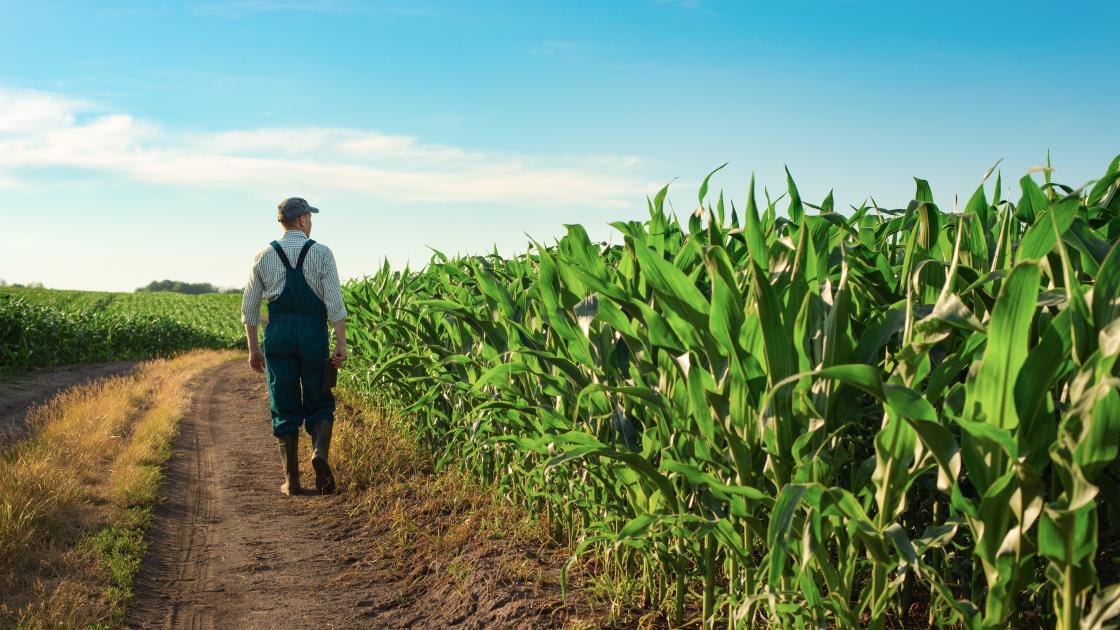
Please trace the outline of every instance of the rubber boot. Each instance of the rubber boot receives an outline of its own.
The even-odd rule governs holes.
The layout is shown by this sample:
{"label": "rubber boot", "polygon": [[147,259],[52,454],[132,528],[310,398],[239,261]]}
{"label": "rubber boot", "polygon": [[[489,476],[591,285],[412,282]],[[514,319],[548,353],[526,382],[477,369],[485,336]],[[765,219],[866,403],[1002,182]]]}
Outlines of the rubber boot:
{"label": "rubber boot", "polygon": [[302,490],[300,486],[298,460],[298,434],[278,436],[279,444],[285,478],[285,482],[280,487],[281,492],[286,495],[295,495],[300,494]]}
{"label": "rubber boot", "polygon": [[330,445],[333,428],[333,421],[319,421],[312,424],[313,448],[312,466],[316,476],[316,490],[321,494],[329,494],[334,492],[336,488],[335,480],[328,462]]}

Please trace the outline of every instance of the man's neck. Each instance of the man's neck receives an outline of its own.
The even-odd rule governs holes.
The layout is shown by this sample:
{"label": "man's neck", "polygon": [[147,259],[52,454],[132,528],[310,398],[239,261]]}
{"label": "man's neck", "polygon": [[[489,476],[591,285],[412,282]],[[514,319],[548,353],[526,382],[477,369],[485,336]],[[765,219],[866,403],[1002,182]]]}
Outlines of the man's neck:
{"label": "man's neck", "polygon": [[297,229],[284,230],[285,231],[282,237],[283,240],[290,237],[297,238],[308,238],[308,235],[304,231]]}

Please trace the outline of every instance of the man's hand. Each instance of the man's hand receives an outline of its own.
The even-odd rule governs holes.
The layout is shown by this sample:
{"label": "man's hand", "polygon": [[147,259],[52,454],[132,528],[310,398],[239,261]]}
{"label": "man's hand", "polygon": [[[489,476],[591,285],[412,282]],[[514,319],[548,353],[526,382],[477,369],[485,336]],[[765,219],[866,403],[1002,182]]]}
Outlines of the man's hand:
{"label": "man's hand", "polygon": [[344,362],[348,357],[348,352],[345,345],[337,345],[331,360],[333,364],[336,368],[340,368]]}
{"label": "man's hand", "polygon": [[259,373],[263,373],[265,366],[265,358],[263,353],[259,349],[257,350],[250,351],[249,365],[252,370]]}
{"label": "man's hand", "polygon": [[335,351],[331,359],[332,363],[336,368],[340,368],[344,362],[348,357],[346,336],[345,329],[345,320],[344,318],[332,324],[334,330],[335,340]]}
{"label": "man's hand", "polygon": [[246,337],[248,344],[248,348],[250,355],[249,362],[249,366],[254,372],[263,373],[265,369],[265,359],[260,347],[258,337],[258,326],[255,324],[245,324]]}

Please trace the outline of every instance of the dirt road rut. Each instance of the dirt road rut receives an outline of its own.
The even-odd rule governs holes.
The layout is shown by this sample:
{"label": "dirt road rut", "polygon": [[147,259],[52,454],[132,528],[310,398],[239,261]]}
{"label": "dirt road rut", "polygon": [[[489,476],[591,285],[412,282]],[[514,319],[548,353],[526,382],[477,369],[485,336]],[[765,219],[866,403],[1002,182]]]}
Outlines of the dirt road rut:
{"label": "dirt road rut", "polygon": [[[267,395],[262,377],[249,371],[241,360],[217,367],[199,382],[188,415],[184,418],[166,474],[164,502],[157,510],[146,555],[126,624],[136,628],[371,628],[372,602],[378,600],[377,585],[362,582],[357,561],[365,555],[364,543],[347,517],[343,496],[282,496],[278,490],[281,480],[279,454],[270,430]],[[303,461],[304,482],[313,481],[307,462]]]}

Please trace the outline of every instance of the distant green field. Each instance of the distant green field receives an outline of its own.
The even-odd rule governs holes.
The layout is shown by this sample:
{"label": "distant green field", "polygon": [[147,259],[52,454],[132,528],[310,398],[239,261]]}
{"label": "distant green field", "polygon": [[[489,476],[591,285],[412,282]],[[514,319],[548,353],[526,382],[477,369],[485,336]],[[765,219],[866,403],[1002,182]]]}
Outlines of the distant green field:
{"label": "distant green field", "polygon": [[165,356],[191,348],[233,348],[244,344],[244,332],[240,322],[240,296],[219,294],[191,295],[172,293],[118,293],[6,287],[0,288],[0,372],[87,362],[140,359]]}

